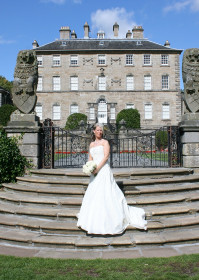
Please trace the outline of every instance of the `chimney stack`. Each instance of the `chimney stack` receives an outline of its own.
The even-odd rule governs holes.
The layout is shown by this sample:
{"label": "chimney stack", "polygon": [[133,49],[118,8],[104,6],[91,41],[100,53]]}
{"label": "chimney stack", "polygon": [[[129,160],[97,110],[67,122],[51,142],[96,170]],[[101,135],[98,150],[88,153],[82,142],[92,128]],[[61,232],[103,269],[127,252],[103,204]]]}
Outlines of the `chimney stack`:
{"label": "chimney stack", "polygon": [[39,48],[39,45],[37,41],[35,39],[32,44],[33,49],[37,48],[38,46]]}
{"label": "chimney stack", "polygon": [[63,27],[61,27],[60,31],[59,29],[60,33],[60,39],[70,39],[70,32],[71,32],[70,28],[67,26]]}
{"label": "chimney stack", "polygon": [[71,34],[71,38],[74,39],[78,38],[77,37],[76,32],[75,34],[75,30],[73,30]]}
{"label": "chimney stack", "polygon": [[132,28],[133,35],[133,39],[143,39],[143,34],[144,28],[143,30],[142,26],[134,26],[133,30]]}
{"label": "chimney stack", "polygon": [[119,30],[119,26],[116,21],[115,24],[113,26],[114,37],[117,38],[118,36]]}
{"label": "chimney stack", "polygon": [[130,30],[128,30],[127,34],[126,32],[126,37],[127,39],[131,39],[132,34]]}
{"label": "chimney stack", "polygon": [[84,27],[84,39],[88,39],[89,37],[90,28],[87,22],[85,22]]}
{"label": "chimney stack", "polygon": [[164,45],[166,47],[170,48],[170,43],[167,39]]}

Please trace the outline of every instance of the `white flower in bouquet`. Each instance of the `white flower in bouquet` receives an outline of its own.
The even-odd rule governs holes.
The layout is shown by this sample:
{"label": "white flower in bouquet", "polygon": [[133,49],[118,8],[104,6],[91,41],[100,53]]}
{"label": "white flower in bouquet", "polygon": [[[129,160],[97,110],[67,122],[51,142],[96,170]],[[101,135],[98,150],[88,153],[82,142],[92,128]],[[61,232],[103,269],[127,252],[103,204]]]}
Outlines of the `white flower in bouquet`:
{"label": "white flower in bouquet", "polygon": [[83,173],[85,173],[85,174],[90,176],[92,173],[97,167],[96,163],[93,161],[89,161],[84,165],[83,166]]}

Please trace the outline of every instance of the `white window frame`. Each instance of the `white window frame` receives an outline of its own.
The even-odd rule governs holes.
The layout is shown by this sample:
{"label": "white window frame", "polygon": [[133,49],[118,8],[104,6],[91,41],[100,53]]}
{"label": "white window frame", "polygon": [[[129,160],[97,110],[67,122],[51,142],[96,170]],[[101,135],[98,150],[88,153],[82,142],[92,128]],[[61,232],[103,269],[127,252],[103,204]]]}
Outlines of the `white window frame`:
{"label": "white window frame", "polygon": [[52,62],[53,60],[52,64],[53,62],[53,66],[57,67],[61,65],[61,59],[60,55],[53,55]]}
{"label": "white window frame", "polygon": [[106,56],[104,55],[98,55],[98,65],[106,65]]}
{"label": "white window frame", "polygon": [[127,103],[126,105],[126,109],[135,109],[135,105],[132,103]]}
{"label": "white window frame", "polygon": [[165,54],[161,55],[161,65],[165,66],[164,65],[166,66],[169,65],[169,55]]}
{"label": "white window frame", "polygon": [[70,107],[70,115],[76,113],[80,112],[79,111],[79,108],[77,104],[71,104]]}
{"label": "white window frame", "polygon": [[146,65],[151,65],[151,54],[144,54],[143,59],[143,64]]}
{"label": "white window frame", "polygon": [[42,91],[43,89],[43,77],[42,76],[38,76],[38,82],[37,87],[37,91]]}
{"label": "white window frame", "polygon": [[41,121],[43,118],[43,108],[42,104],[36,104],[35,108],[35,112],[36,114],[40,119]]}
{"label": "white window frame", "polygon": [[110,118],[111,120],[115,120],[116,115],[115,112],[115,107],[111,107],[110,110]]}
{"label": "white window frame", "polygon": [[133,54],[126,54],[126,65],[133,65],[134,63],[134,59]]}
{"label": "white window frame", "polygon": [[106,90],[106,77],[102,76],[99,76],[98,79],[98,87],[99,91],[103,91]]}
{"label": "white window frame", "polygon": [[78,89],[78,76],[71,76],[70,79],[70,85],[71,91],[77,91]]}
{"label": "white window frame", "polygon": [[52,119],[55,120],[60,120],[61,118],[61,106],[58,104],[54,104],[52,110]]}
{"label": "white window frame", "polygon": [[152,104],[148,103],[146,104],[145,105],[145,109],[144,107],[145,111],[144,109],[145,115],[145,120],[149,120],[152,119]]}
{"label": "white window frame", "polygon": [[127,75],[126,78],[126,89],[127,91],[131,91],[134,90],[134,76],[132,75]]}
{"label": "white window frame", "polygon": [[169,88],[169,75],[165,74],[167,75],[162,75],[162,90],[168,90]]}
{"label": "white window frame", "polygon": [[37,56],[37,61],[38,67],[42,67],[43,65],[43,56]]}
{"label": "white window frame", "polygon": [[163,105],[162,103],[162,119],[165,120],[169,120],[170,118],[170,105],[168,103],[164,103]]}
{"label": "white window frame", "polygon": [[145,75],[144,78],[144,90],[151,90],[152,88],[152,80],[151,75]]}
{"label": "white window frame", "polygon": [[61,89],[61,81],[60,76],[53,76],[53,91],[60,91]]}
{"label": "white window frame", "polygon": [[89,110],[89,119],[91,120],[95,120],[95,108],[94,107],[90,107]]}
{"label": "white window frame", "polygon": [[71,55],[70,58],[70,65],[73,66],[78,66],[78,55]]}

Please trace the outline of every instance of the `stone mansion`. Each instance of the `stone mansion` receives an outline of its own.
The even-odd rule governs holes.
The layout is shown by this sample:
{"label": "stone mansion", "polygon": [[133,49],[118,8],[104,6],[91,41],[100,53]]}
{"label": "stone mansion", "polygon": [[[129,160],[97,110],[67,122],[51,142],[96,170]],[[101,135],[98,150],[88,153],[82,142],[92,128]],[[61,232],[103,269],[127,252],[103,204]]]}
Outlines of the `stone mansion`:
{"label": "stone mansion", "polygon": [[124,108],[136,108],[141,114],[141,128],[157,128],[166,125],[177,125],[181,117],[180,69],[179,58],[182,50],[175,49],[171,48],[168,41],[163,45],[152,42],[144,38],[143,33],[144,29],[140,26],[135,26],[132,31],[128,30],[124,39],[119,39],[119,26],[116,22],[113,26],[113,39],[106,38],[104,31],[99,31],[95,39],[89,37],[90,28],[87,21],[84,26],[84,38],[78,38],[74,30],[71,32],[70,27],[61,27],[60,31],[60,37],[61,38],[40,47],[35,39],[33,43],[33,48],[36,52],[38,63],[38,70],[39,74],[37,90],[37,98],[36,113],[42,121],[47,118],[52,119],[55,125],[64,127],[68,116],[73,113],[77,112],[86,114],[88,119],[89,123],[95,123],[97,118],[99,123],[115,122],[117,114]]}

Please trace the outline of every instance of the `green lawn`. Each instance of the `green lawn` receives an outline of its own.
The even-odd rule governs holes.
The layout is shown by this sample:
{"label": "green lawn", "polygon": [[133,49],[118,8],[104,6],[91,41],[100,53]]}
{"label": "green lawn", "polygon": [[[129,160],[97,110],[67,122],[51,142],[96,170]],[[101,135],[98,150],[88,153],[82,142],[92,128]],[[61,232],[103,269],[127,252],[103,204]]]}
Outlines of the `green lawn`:
{"label": "green lawn", "polygon": [[73,280],[77,279],[90,280],[88,279],[119,280],[138,280],[136,279],[145,280],[166,280],[189,279],[194,280],[199,279],[199,254],[195,255],[185,255],[177,257],[165,258],[148,258],[104,260],[100,259],[92,260],[73,260],[30,258],[19,258],[8,256],[0,256],[0,280],[29,280],[40,279],[50,280],[57,279],[55,280],[68,279]]}

